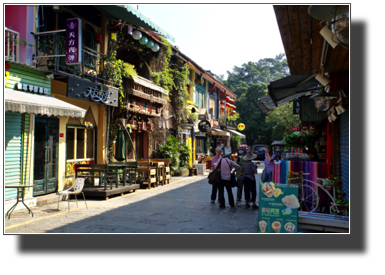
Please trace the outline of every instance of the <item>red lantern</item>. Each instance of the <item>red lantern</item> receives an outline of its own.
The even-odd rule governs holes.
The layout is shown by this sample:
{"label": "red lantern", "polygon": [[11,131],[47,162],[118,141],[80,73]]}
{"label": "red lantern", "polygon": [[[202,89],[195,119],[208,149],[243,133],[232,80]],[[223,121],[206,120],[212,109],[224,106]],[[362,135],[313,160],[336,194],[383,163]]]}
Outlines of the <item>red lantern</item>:
{"label": "red lantern", "polygon": [[96,33],[95,36],[95,43],[100,44],[102,43],[102,37],[101,33]]}

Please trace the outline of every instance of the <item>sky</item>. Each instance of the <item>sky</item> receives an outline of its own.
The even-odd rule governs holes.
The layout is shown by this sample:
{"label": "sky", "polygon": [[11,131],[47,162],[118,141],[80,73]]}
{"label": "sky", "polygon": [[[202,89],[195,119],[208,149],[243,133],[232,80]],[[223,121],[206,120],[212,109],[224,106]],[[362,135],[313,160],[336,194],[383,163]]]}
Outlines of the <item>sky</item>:
{"label": "sky", "polygon": [[150,4],[131,5],[153,22],[175,38],[175,45],[179,47],[181,51],[204,69],[209,70],[218,75],[224,75],[227,79],[227,71],[232,71],[235,65],[239,67],[250,61],[255,62],[265,58],[273,58],[284,51],[273,7],[269,4],[162,4],[156,5]]}

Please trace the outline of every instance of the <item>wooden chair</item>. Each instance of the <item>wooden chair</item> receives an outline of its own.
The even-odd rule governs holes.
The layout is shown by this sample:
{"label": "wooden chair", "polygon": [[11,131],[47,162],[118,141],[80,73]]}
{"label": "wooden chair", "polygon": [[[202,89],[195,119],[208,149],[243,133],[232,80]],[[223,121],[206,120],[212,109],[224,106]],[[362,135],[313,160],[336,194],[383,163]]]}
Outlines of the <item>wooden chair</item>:
{"label": "wooden chair", "polygon": [[[151,186],[152,184],[155,189],[157,180],[156,177],[156,168],[154,167],[152,167],[152,163],[149,158],[145,160],[141,159],[143,160],[138,160],[138,165],[137,172],[142,174],[143,176],[143,180],[136,180],[136,182],[140,183],[142,186],[142,184],[146,184],[148,185],[148,189],[151,189]],[[148,174],[145,177],[144,173]]]}

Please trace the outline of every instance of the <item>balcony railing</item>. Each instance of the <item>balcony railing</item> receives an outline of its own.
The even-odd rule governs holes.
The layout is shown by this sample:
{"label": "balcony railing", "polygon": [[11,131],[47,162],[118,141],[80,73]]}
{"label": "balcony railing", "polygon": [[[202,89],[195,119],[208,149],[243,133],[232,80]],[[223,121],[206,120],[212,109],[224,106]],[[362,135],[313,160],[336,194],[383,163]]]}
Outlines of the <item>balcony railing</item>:
{"label": "balcony railing", "polygon": [[5,59],[6,59],[14,61],[18,61],[19,59],[19,33],[15,31],[8,28],[5,28]]}
{"label": "balcony railing", "polygon": [[238,119],[236,119],[228,117],[220,116],[218,120],[220,125],[222,126],[226,126],[227,127],[236,129],[239,122]]}
{"label": "balcony railing", "polygon": [[82,52],[82,60],[81,64],[75,65],[69,65],[65,63],[66,56],[65,39],[65,30],[58,30],[54,31],[35,33],[36,45],[36,50],[35,57],[37,67],[41,67],[58,72],[62,72],[76,76],[96,82],[102,83],[108,85],[116,86],[116,84],[111,80],[104,77],[103,70],[105,63],[104,59],[105,55],[97,51],[83,45],[81,50]]}

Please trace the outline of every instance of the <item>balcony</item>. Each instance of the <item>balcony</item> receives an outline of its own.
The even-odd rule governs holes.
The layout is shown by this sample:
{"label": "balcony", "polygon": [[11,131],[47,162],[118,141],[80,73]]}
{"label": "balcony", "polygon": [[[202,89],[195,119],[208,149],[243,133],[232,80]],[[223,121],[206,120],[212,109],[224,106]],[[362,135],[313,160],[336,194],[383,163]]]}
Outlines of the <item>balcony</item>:
{"label": "balcony", "polygon": [[36,46],[36,50],[34,58],[36,61],[36,66],[53,71],[60,74],[67,74],[87,79],[95,83],[97,82],[105,85],[118,86],[111,79],[107,79],[103,74],[103,68],[105,67],[105,63],[104,59],[105,55],[90,48],[83,45],[81,49],[82,53],[82,63],[77,65],[67,65],[65,62],[66,55],[65,40],[65,34],[66,30],[58,30],[54,31],[35,33]]}
{"label": "balcony", "polygon": [[13,61],[19,61],[19,33],[15,31],[8,28],[5,28],[5,59],[8,60],[6,59]]}
{"label": "balcony", "polygon": [[232,129],[236,129],[239,122],[237,118],[227,117],[223,116],[220,116],[218,120],[221,127],[226,127]]}

